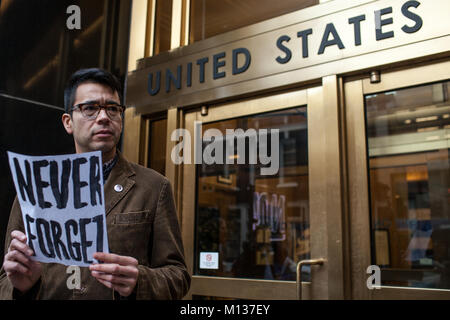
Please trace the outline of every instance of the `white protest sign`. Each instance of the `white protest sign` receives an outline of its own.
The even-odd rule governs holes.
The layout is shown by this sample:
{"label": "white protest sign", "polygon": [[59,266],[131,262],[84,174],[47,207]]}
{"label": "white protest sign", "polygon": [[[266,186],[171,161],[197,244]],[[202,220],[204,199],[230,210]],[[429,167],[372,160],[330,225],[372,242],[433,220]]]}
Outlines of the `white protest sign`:
{"label": "white protest sign", "polygon": [[102,161],[101,151],[87,153],[56,156],[27,156],[8,152],[9,163],[22,213],[28,244],[35,254],[34,259],[41,262],[50,263],[58,263],[68,265],[87,266],[96,261],[91,256],[96,252],[109,252],[107,237],[104,197]]}

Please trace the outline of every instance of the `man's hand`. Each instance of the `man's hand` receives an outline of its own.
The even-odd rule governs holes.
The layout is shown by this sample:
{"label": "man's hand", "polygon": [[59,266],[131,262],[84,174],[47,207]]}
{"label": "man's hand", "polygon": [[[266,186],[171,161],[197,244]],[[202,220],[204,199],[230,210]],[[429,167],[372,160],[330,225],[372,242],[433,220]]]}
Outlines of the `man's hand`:
{"label": "man's hand", "polygon": [[118,292],[121,296],[126,297],[132,293],[136,285],[139,273],[137,266],[138,266],[138,262],[135,258],[113,254],[97,252],[92,256],[97,260],[103,264],[92,264],[89,268],[93,277],[94,277],[101,283],[107,287],[113,289]]}
{"label": "man's hand", "polygon": [[42,266],[39,262],[32,260],[31,257],[34,253],[27,244],[27,239],[25,234],[16,230],[11,232],[12,240],[8,249],[8,252],[5,256],[3,267],[7,275],[13,286],[21,292],[24,293],[31,289],[41,276]]}

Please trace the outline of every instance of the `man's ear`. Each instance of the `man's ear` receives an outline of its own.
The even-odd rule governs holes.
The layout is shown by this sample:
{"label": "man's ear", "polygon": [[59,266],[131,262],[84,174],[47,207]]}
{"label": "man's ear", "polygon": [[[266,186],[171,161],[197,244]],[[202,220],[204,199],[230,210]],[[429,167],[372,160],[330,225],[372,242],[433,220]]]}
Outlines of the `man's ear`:
{"label": "man's ear", "polygon": [[70,115],[66,113],[65,112],[62,116],[62,122],[65,129],[68,134],[72,135],[73,133],[72,120]]}

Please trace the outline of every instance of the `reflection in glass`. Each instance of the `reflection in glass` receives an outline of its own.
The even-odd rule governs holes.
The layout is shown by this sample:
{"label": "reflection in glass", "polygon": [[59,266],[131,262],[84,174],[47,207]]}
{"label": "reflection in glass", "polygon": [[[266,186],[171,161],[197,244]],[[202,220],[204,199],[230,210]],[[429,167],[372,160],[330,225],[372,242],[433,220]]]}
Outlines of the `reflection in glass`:
{"label": "reflection in glass", "polygon": [[166,0],[162,1],[156,1],[155,29],[154,52],[155,55],[169,50],[171,49],[171,39],[172,17],[172,0]]}
{"label": "reflection in glass", "polygon": [[375,264],[382,266],[382,284],[413,287],[450,289],[450,156],[450,118],[449,81],[413,88],[393,91],[366,96],[366,115],[370,164],[370,183],[373,259]]}
{"label": "reflection in glass", "polygon": [[[10,95],[37,101],[61,107],[63,106],[63,97],[62,92],[69,76],[78,69],[89,67],[100,67],[108,69],[120,76],[125,75],[124,62],[127,58],[118,52],[121,44],[128,40],[122,34],[127,32],[128,27],[120,29],[119,23],[127,26],[127,12],[131,3],[124,1],[117,1],[113,2],[101,0],[94,1],[82,0],[42,0],[38,1],[14,0],[3,3],[0,12],[0,42],[2,46],[0,53],[0,69],[2,73],[0,80],[0,92],[4,92]],[[76,5],[80,7],[82,12],[81,21],[81,29],[68,30],[66,23],[69,16],[66,11],[70,5]]]}
{"label": "reflection in glass", "polygon": [[190,15],[190,43],[206,39],[219,34],[233,30],[295,11],[318,4],[320,0],[288,0],[278,1],[275,6],[273,0],[229,0],[225,1],[213,0],[191,0]]}
{"label": "reflection in glass", "polygon": [[148,151],[148,162],[147,166],[155,170],[161,174],[165,176],[166,154],[166,150],[167,140],[163,137],[166,137],[167,131],[167,117],[162,119],[154,120],[150,122],[150,134]]}
{"label": "reflection in glass", "polygon": [[[0,1],[0,173],[0,183],[1,187],[0,198],[0,244],[4,241],[9,214],[15,195],[15,190],[9,169],[6,150],[29,155],[41,155],[74,153],[73,138],[66,133],[61,123],[61,116],[64,111],[63,102],[63,91],[69,76],[78,69],[89,67],[101,67],[109,70],[119,77],[122,83],[126,74],[129,25],[131,1],[125,0],[110,1],[100,0],[41,0],[37,1],[21,0]],[[66,23],[70,15],[65,12],[70,5],[78,5],[81,9],[81,29],[68,30]],[[0,266],[4,262],[3,244],[0,248]]]}
{"label": "reflection in glass", "polygon": [[[245,164],[237,164],[239,158],[244,155],[236,150],[237,142],[236,138],[234,154],[228,156],[234,164],[205,164],[197,165],[196,259],[195,273],[201,275],[280,280],[295,280],[297,261],[310,258],[309,233],[308,152],[306,107],[300,107],[279,112],[275,112],[211,123],[202,126],[204,137],[209,129],[217,129],[223,136],[223,142],[226,143],[227,129],[241,129],[248,133],[252,129],[261,134],[266,128],[269,136],[273,134],[273,129],[279,129],[279,171],[274,175],[261,175],[261,163],[249,164],[249,153],[252,148],[249,138],[245,138]],[[207,252],[218,253],[218,261],[213,261],[211,269],[205,268],[205,261],[200,261],[200,254]],[[210,142],[203,141],[203,151]],[[269,148],[268,155],[277,151]],[[258,148],[261,148],[261,136],[257,135],[260,140]]]}

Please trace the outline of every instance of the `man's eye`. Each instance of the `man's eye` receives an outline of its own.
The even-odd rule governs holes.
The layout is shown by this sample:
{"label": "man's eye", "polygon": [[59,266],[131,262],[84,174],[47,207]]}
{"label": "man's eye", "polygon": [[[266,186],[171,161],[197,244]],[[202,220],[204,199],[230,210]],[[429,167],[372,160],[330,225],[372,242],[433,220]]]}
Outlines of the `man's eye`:
{"label": "man's eye", "polygon": [[85,105],[84,108],[85,111],[89,112],[93,112],[97,110],[98,108],[97,106],[93,105]]}
{"label": "man's eye", "polygon": [[121,109],[117,106],[111,106],[107,107],[107,110],[111,112],[119,112],[120,110]]}

